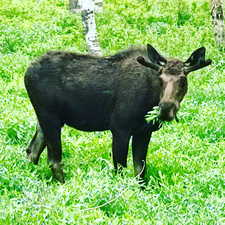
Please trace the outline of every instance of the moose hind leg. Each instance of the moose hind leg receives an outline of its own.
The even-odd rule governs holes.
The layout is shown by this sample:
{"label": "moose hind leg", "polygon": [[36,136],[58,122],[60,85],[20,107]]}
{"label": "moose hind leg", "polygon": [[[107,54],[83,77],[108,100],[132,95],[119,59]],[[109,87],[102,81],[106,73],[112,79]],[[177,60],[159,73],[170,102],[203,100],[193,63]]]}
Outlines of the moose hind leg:
{"label": "moose hind leg", "polygon": [[60,120],[58,120],[55,116],[47,115],[44,120],[40,120],[40,124],[42,128],[45,138],[47,147],[48,157],[48,162],[52,171],[53,177],[55,178],[62,183],[64,183],[64,175],[61,163],[62,156],[61,137],[61,125]]}
{"label": "moose hind leg", "polygon": [[26,151],[27,152],[27,156],[29,160],[35,164],[38,164],[39,158],[41,154],[46,146],[44,135],[42,130],[39,124],[40,123],[37,123],[36,130],[35,134],[29,145],[29,146]]}

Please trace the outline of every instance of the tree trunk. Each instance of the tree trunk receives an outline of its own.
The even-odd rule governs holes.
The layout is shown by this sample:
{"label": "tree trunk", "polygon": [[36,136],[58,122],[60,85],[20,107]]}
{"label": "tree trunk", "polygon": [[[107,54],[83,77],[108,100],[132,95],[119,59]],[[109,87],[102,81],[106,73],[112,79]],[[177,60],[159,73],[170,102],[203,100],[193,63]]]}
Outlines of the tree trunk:
{"label": "tree trunk", "polygon": [[[70,11],[76,13],[81,12],[81,10],[82,0],[69,0],[69,7]],[[103,0],[93,0],[94,2],[94,11],[97,12],[101,12],[103,7]]]}
{"label": "tree trunk", "polygon": [[92,54],[97,55],[101,55],[101,50],[97,39],[97,35],[95,19],[94,8],[94,1],[92,0],[82,0],[81,5],[81,12],[83,25],[84,27],[85,35],[87,46],[88,51]]}
{"label": "tree trunk", "polygon": [[222,1],[220,0],[211,0],[211,9],[212,21],[214,28],[215,38],[217,43],[219,47],[225,47],[225,38],[224,17],[223,12]]}

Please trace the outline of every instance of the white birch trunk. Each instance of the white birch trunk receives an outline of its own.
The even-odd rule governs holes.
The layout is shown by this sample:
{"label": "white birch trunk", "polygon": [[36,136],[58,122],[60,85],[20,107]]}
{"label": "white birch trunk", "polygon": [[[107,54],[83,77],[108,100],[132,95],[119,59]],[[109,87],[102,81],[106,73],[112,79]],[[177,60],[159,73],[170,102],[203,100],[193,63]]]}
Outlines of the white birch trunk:
{"label": "white birch trunk", "polygon": [[[81,12],[81,8],[82,2],[84,0],[69,0],[69,7],[70,11],[76,13]],[[94,11],[97,12],[101,12],[103,7],[103,0],[93,0],[94,2]]]}
{"label": "white birch trunk", "polygon": [[223,12],[222,1],[220,0],[212,0],[211,3],[211,9],[212,21],[214,28],[214,32],[216,41],[218,45],[219,46],[224,48],[225,46],[225,35],[224,18]]}
{"label": "white birch trunk", "polygon": [[83,25],[84,27],[85,35],[87,46],[88,51],[92,54],[97,55],[101,55],[101,50],[97,39],[97,35],[95,19],[94,8],[94,1],[92,0],[82,0],[81,7],[81,12]]}

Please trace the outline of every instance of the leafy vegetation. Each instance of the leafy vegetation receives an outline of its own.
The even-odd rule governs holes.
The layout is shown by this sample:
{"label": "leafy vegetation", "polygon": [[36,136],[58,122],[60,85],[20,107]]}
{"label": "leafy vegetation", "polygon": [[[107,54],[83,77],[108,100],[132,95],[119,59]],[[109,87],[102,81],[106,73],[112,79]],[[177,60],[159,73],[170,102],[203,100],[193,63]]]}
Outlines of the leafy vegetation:
{"label": "leafy vegetation", "polygon": [[158,120],[161,124],[163,121],[160,121],[159,117],[160,113],[160,109],[159,106],[154,106],[153,109],[146,114],[145,119],[147,123],[153,122],[153,124],[157,122]]}
{"label": "leafy vegetation", "polygon": [[[107,132],[85,133],[66,127],[63,131],[63,159],[66,176],[66,183],[62,185],[52,180],[50,171],[46,163],[46,152],[42,155],[38,166],[30,164],[26,158],[25,150],[34,133],[36,120],[35,115],[25,90],[23,82],[24,72],[30,63],[48,50],[57,49],[82,52],[86,51],[80,15],[75,15],[68,12],[67,0],[42,0],[39,4],[34,0],[5,0],[0,2],[0,140],[0,225],[19,224],[133,224],[225,224],[225,165],[224,161],[225,131],[224,115],[225,109],[224,99],[225,81],[225,52],[217,50],[212,31],[209,4],[208,0],[171,0],[167,1],[155,0],[104,0],[104,12],[96,16],[100,44],[106,56],[131,45],[150,43],[167,56],[179,57],[184,60],[198,47],[206,46],[208,58],[213,59],[213,65],[189,75],[189,91],[183,102],[180,112],[180,123],[165,124],[161,130],[154,133],[149,148],[147,174],[149,181],[146,190],[142,191],[133,177],[132,159],[129,154],[128,166],[123,177],[113,175],[111,159],[111,134]],[[109,204],[104,204],[113,199]]]}

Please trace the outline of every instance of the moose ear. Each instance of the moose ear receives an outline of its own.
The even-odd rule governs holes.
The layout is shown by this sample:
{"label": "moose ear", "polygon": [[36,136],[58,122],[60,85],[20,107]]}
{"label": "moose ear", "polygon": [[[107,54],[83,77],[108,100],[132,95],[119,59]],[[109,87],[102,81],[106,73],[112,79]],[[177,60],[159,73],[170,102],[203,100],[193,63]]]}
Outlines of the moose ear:
{"label": "moose ear", "polygon": [[189,58],[185,61],[185,65],[188,66],[192,66],[204,61],[205,59],[205,54],[206,50],[205,47],[202,47],[198,49],[193,52]]}
{"label": "moose ear", "polygon": [[138,62],[144,66],[148,67],[156,71],[160,71],[161,67],[159,65],[151,63],[151,62],[146,61],[144,57],[140,56],[138,56],[136,60],[138,61],[136,62]]}
{"label": "moose ear", "polygon": [[184,62],[184,72],[187,74],[193,71],[200,69],[209,65],[212,63],[212,60],[208,59],[209,60],[205,60],[205,54],[206,50],[205,47],[201,47],[193,52],[189,58]]}
{"label": "moose ear", "polygon": [[167,61],[164,57],[159,54],[155,48],[148,44],[147,43],[147,48],[148,56],[150,60],[153,64],[156,64],[162,66],[166,64],[167,62]]}

